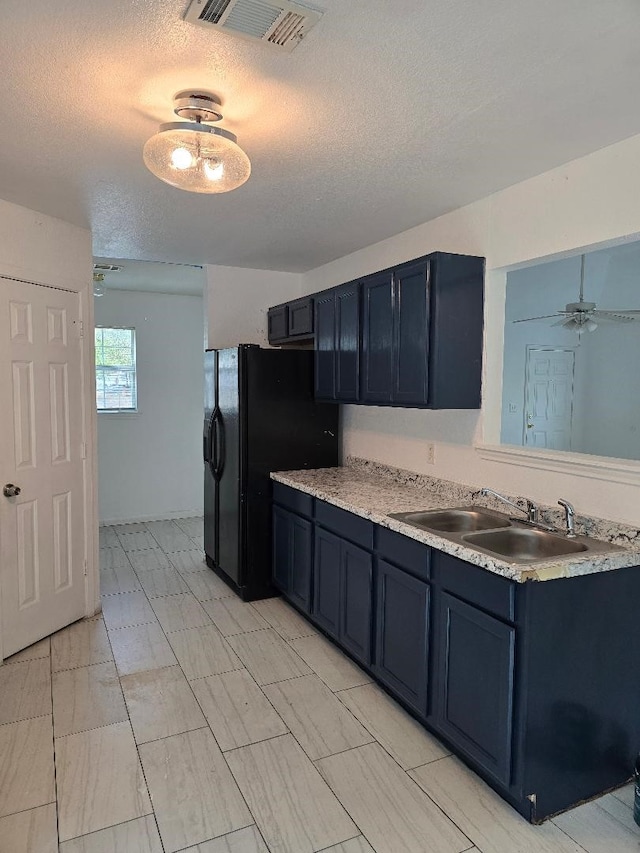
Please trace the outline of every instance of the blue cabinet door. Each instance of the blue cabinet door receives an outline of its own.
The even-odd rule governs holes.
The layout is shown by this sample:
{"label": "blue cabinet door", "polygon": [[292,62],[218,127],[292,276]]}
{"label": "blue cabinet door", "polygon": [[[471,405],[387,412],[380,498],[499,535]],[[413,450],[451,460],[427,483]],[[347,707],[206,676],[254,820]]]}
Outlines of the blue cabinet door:
{"label": "blue cabinet door", "polygon": [[339,638],[343,646],[367,666],[371,663],[372,605],[372,587],[373,559],[370,553],[348,542],[343,542],[341,548],[341,568],[342,578],[341,609]]}
{"label": "blue cabinet door", "polygon": [[443,591],[439,616],[438,646],[440,682],[435,724],[447,738],[501,783],[509,786],[511,779],[511,762],[513,725],[515,628],[448,594]]}
{"label": "blue cabinet door", "polygon": [[291,536],[290,513],[277,506],[273,506],[272,562],[272,574],[274,585],[285,594],[289,594],[290,588],[291,564]]}
{"label": "blue cabinet door", "polygon": [[291,551],[291,572],[289,597],[299,608],[306,612],[310,612],[311,592],[311,584],[313,527],[311,522],[292,514],[290,519]]}
{"label": "blue cabinet door", "polygon": [[392,398],[393,378],[393,281],[392,274],[388,272],[368,277],[362,284],[362,304],[363,308],[362,341],[361,400],[370,403],[390,403]]}
{"label": "blue cabinet door", "polygon": [[360,367],[360,284],[357,282],[338,288],[334,291],[335,303],[335,399],[355,402],[359,401]]}
{"label": "blue cabinet door", "polygon": [[428,402],[429,317],[429,275],[430,265],[428,261],[423,261],[416,264],[409,264],[395,270],[393,276],[393,333],[392,364],[393,378],[390,398],[393,404],[411,406],[425,406]]}
{"label": "blue cabinet door", "polygon": [[315,354],[314,360],[315,368],[315,397],[320,399],[335,400],[335,300],[333,290],[314,298]]}
{"label": "blue cabinet door", "polygon": [[430,590],[429,585],[384,560],[378,559],[377,567],[376,644],[374,670],[379,679],[422,716],[426,717],[427,709],[430,601]]}
{"label": "blue cabinet door", "polygon": [[321,627],[337,640],[340,632],[341,563],[341,551],[342,539],[317,526],[315,533],[314,574],[313,616]]}

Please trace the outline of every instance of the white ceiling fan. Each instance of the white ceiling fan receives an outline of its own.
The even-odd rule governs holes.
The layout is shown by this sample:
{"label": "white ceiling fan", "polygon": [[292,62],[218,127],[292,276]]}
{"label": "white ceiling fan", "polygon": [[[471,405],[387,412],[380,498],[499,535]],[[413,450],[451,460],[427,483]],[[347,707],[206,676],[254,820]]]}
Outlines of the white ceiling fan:
{"label": "white ceiling fan", "polygon": [[521,319],[511,321],[515,323],[529,322],[533,320],[560,318],[550,326],[562,326],[569,330],[576,331],[579,336],[585,330],[591,332],[595,330],[600,322],[630,323],[640,320],[640,309],[598,309],[595,302],[584,302],[584,281],[585,255],[583,253],[581,261],[579,300],[573,303],[568,303],[563,311],[558,311],[553,314]]}

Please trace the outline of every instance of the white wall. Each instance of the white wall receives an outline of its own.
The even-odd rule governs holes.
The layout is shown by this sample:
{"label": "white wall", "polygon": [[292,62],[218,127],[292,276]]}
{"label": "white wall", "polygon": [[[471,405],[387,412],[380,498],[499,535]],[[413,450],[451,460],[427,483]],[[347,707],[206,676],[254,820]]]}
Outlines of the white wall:
{"label": "white wall", "polygon": [[203,389],[203,301],[201,297],[111,290],[103,297],[95,300],[95,325],[136,327],[138,414],[98,414],[98,432],[99,514],[101,523],[174,517],[201,514],[203,502],[201,448]]}
{"label": "white wall", "polygon": [[[572,473],[525,468],[507,461],[495,462],[482,457],[472,446],[474,442],[499,443],[501,414],[502,346],[506,276],[504,268],[525,264],[539,258],[556,256],[612,241],[637,238],[640,231],[640,136],[636,136],[505,190],[480,201],[305,274],[302,286],[303,292],[310,293],[436,250],[482,255],[487,258],[485,327],[485,375],[482,413],[396,410],[351,406],[343,407],[344,452],[413,470],[475,485],[484,484],[552,504],[560,495],[574,501],[580,512],[640,525],[640,485],[592,479]],[[436,441],[436,464],[427,464],[425,443]]]}
{"label": "white wall", "polygon": [[216,349],[235,346],[240,343],[252,343],[267,346],[266,312],[269,307],[296,297],[300,294],[302,280],[300,274],[220,266],[208,266],[207,271],[206,308],[208,323],[207,348]]}

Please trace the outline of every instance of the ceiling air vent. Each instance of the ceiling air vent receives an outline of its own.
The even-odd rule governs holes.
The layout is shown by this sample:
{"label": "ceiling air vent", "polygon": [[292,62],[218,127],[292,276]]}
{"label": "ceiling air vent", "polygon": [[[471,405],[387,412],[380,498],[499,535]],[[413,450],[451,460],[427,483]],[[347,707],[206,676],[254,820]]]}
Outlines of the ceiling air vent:
{"label": "ceiling air vent", "polygon": [[192,0],[185,16],[185,21],[222,30],[228,33],[248,39],[263,41],[280,50],[291,52],[311,28],[320,20],[322,13],[286,0]]}

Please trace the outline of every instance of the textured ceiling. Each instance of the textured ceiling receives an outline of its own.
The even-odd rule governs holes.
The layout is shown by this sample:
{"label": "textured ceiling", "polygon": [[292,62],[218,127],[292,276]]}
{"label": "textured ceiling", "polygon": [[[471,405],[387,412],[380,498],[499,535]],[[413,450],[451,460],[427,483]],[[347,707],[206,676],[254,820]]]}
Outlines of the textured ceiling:
{"label": "textured ceiling", "polygon": [[[325,16],[293,53],[286,54],[182,21],[188,0],[57,0],[3,3],[0,61],[0,109],[4,118],[0,156],[0,197],[93,229],[95,255],[303,271],[404,230],[454,208],[640,131],[640,111],[636,110],[639,65],[640,5],[636,0],[510,0],[429,0],[318,0]],[[248,184],[229,194],[207,197],[184,193],[158,181],[142,165],[141,148],[160,122],[172,120],[171,103],[174,92],[199,85],[222,95],[225,127],[233,131],[253,162]]]}

